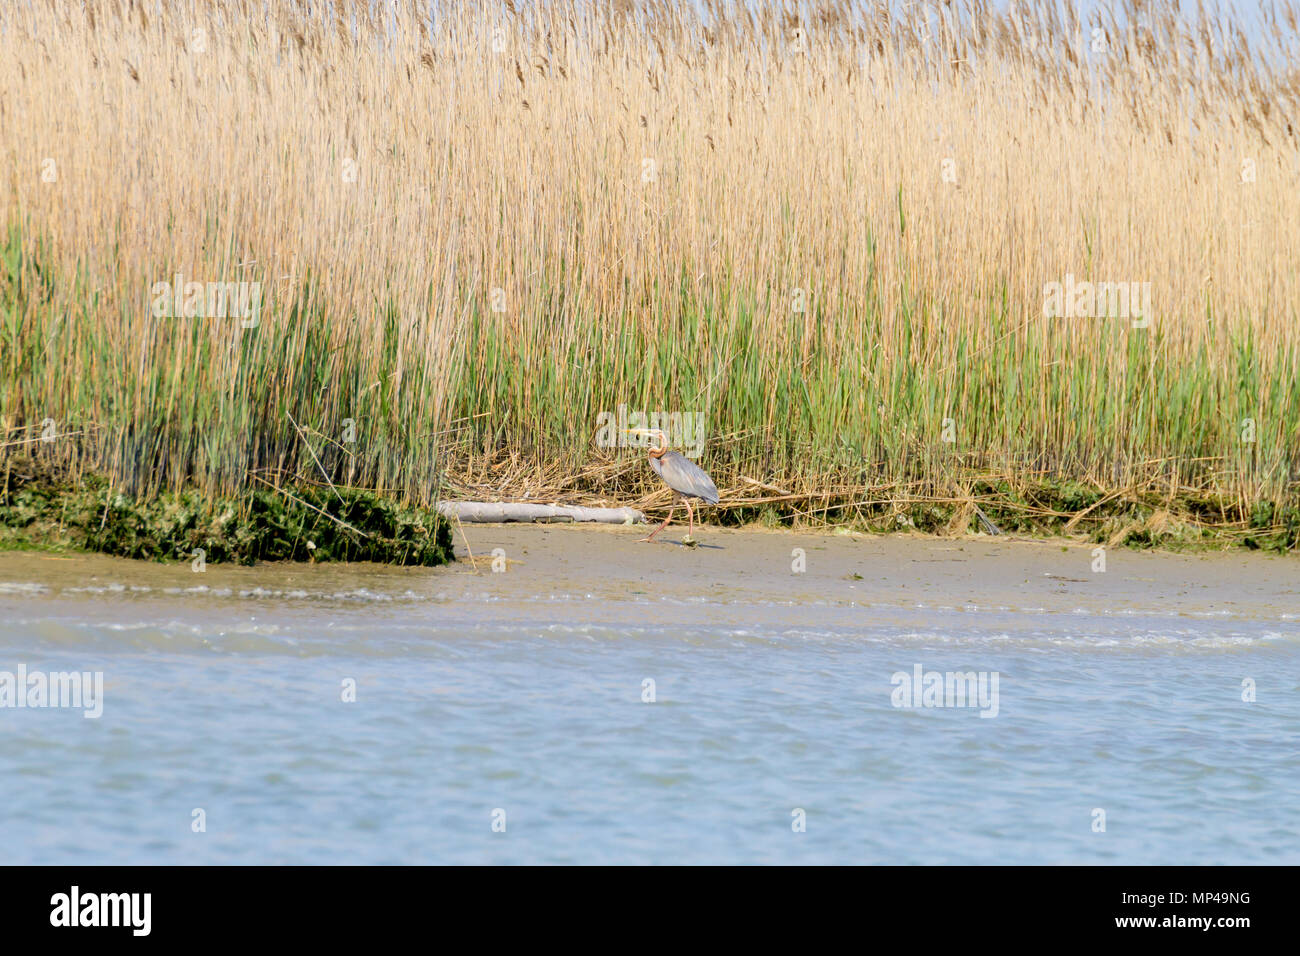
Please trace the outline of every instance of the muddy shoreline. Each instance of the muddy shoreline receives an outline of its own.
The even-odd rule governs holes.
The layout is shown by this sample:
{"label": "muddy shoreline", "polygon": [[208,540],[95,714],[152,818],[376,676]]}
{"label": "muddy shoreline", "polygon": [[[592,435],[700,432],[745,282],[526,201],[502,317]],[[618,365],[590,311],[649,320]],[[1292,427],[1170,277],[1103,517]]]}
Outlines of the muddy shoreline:
{"label": "muddy shoreline", "polygon": [[654,543],[638,543],[642,529],[563,526],[478,526],[456,530],[456,558],[465,562],[472,550],[481,573],[489,573],[493,549],[500,549],[511,562],[498,585],[508,593],[512,580],[529,589],[543,583],[557,590],[595,589],[615,595],[635,590],[670,591],[683,598],[706,597],[813,605],[826,601],[900,605],[971,605],[1053,610],[1085,606],[1151,608],[1201,614],[1226,611],[1239,616],[1300,610],[1300,556],[1233,552],[1184,554],[1106,548],[1104,571],[1094,571],[1097,545],[977,536],[947,539],[916,535],[812,534],[776,531],[696,529],[696,549],[680,543],[686,532],[669,527]]}
{"label": "muddy shoreline", "polygon": [[510,524],[465,526],[454,531],[456,563],[442,568],[396,567],[367,563],[272,562],[249,567],[209,564],[200,575],[186,563],[164,564],[95,555],[61,555],[32,552],[0,552],[0,581],[31,581],[54,592],[108,582],[125,593],[155,587],[282,591],[325,595],[357,588],[394,592],[437,590],[450,596],[489,589],[504,602],[525,601],[542,592],[613,603],[643,596],[670,596],[679,601],[786,604],[816,613],[816,606],[850,604],[901,607],[988,607],[1049,612],[1083,609],[1106,613],[1149,610],[1178,614],[1276,618],[1300,613],[1300,556],[1234,552],[1182,554],[1107,548],[1102,572],[1095,545],[1002,537],[935,538],[917,535],[817,534],[759,530],[697,529],[695,549],[680,543],[686,529],[669,528],[653,543],[640,543],[644,527]]}

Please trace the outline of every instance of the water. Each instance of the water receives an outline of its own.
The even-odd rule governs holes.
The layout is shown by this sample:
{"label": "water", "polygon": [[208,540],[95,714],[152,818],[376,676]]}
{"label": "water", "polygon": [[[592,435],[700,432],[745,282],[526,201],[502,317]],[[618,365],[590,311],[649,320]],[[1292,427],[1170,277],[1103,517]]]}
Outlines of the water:
{"label": "water", "polygon": [[[105,562],[79,573],[18,572],[11,561],[0,570],[0,670],[103,671],[104,714],[88,720],[76,709],[0,709],[0,848],[4,863],[1300,863],[1299,636],[1294,613],[1182,613],[1177,607],[1024,609],[1005,606],[881,604],[542,586],[519,580],[505,597],[492,578],[451,572],[308,569],[287,585],[235,575],[226,586],[196,586],[180,572]],[[998,716],[984,719],[977,708],[895,708],[891,675],[923,670],[998,672]],[[1242,702],[1244,678],[1256,680],[1258,700]],[[356,702],[340,699],[347,679],[356,681]],[[504,811],[505,832],[493,832],[494,811]],[[1097,809],[1105,811],[1105,832],[1093,832]],[[802,809],[807,832],[791,828]]]}

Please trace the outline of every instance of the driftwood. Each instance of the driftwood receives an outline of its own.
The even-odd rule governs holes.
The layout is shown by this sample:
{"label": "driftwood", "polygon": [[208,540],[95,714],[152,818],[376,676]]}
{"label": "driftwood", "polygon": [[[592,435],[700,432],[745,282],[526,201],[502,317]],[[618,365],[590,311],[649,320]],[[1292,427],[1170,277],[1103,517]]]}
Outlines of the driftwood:
{"label": "driftwood", "polygon": [[444,516],[467,522],[492,523],[546,521],[596,522],[622,524],[644,522],[644,513],[631,508],[604,508],[550,505],[525,503],[507,503],[452,501],[440,501],[437,507]]}

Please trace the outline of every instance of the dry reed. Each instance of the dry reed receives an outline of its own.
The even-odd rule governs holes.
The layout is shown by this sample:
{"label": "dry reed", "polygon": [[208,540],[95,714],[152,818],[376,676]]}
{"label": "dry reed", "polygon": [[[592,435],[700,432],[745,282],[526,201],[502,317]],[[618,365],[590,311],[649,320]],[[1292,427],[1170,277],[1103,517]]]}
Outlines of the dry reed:
{"label": "dry reed", "polygon": [[[0,275],[0,425],[14,442],[36,437],[43,421],[81,436],[39,446],[72,467],[106,471],[134,493],[189,485],[230,492],[267,470],[429,500],[444,486],[514,494],[632,498],[649,488],[631,454],[595,448],[596,414],[619,406],[705,412],[710,441],[703,461],[735,499],[778,504],[787,490],[792,514],[898,498],[964,500],[1063,481],[1104,495],[1136,490],[1217,510],[1224,527],[1296,506],[1300,461],[1298,315],[1300,53],[1294,5],[1267,6],[1263,28],[1249,35],[1225,15],[1179,13],[1171,2],[1126,5],[1084,20],[1070,4],[909,3],[906,14],[883,3],[674,4],[442,3],[432,19],[419,4],[268,5],[232,0],[172,4],[33,1],[0,11],[0,225],[9,228]],[[177,273],[197,282],[260,282],[261,320],[155,318],[153,286]],[[1045,317],[1044,287],[1066,281],[1150,283],[1149,326],[1122,316]]]}

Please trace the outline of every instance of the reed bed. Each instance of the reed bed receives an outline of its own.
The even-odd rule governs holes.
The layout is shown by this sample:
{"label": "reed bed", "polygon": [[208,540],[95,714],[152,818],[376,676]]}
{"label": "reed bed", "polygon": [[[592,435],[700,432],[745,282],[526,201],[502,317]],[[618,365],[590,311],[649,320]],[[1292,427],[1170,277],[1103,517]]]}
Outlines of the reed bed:
{"label": "reed bed", "polygon": [[[1300,509],[1300,113],[1300,46],[1295,5],[1267,4],[1260,29],[1245,30],[1228,15],[1161,1],[1104,8],[1089,19],[1068,3],[760,3],[478,3],[270,4],[230,0],[160,3],[31,1],[0,9],[0,454],[37,454],[141,496],[190,487],[217,496],[280,480],[364,488],[425,505],[442,493],[661,504],[637,450],[597,446],[598,414],[619,407],[705,415],[704,457],[735,517],[908,523],[924,512],[948,530],[976,529],[976,504],[1085,530],[1124,505],[1145,534],[1170,519],[1233,536],[1283,528]],[[157,283],[258,282],[262,301],[255,327],[233,318],[157,317]],[[1147,314],[1044,315],[1049,283],[1135,283],[1150,291]]]}

